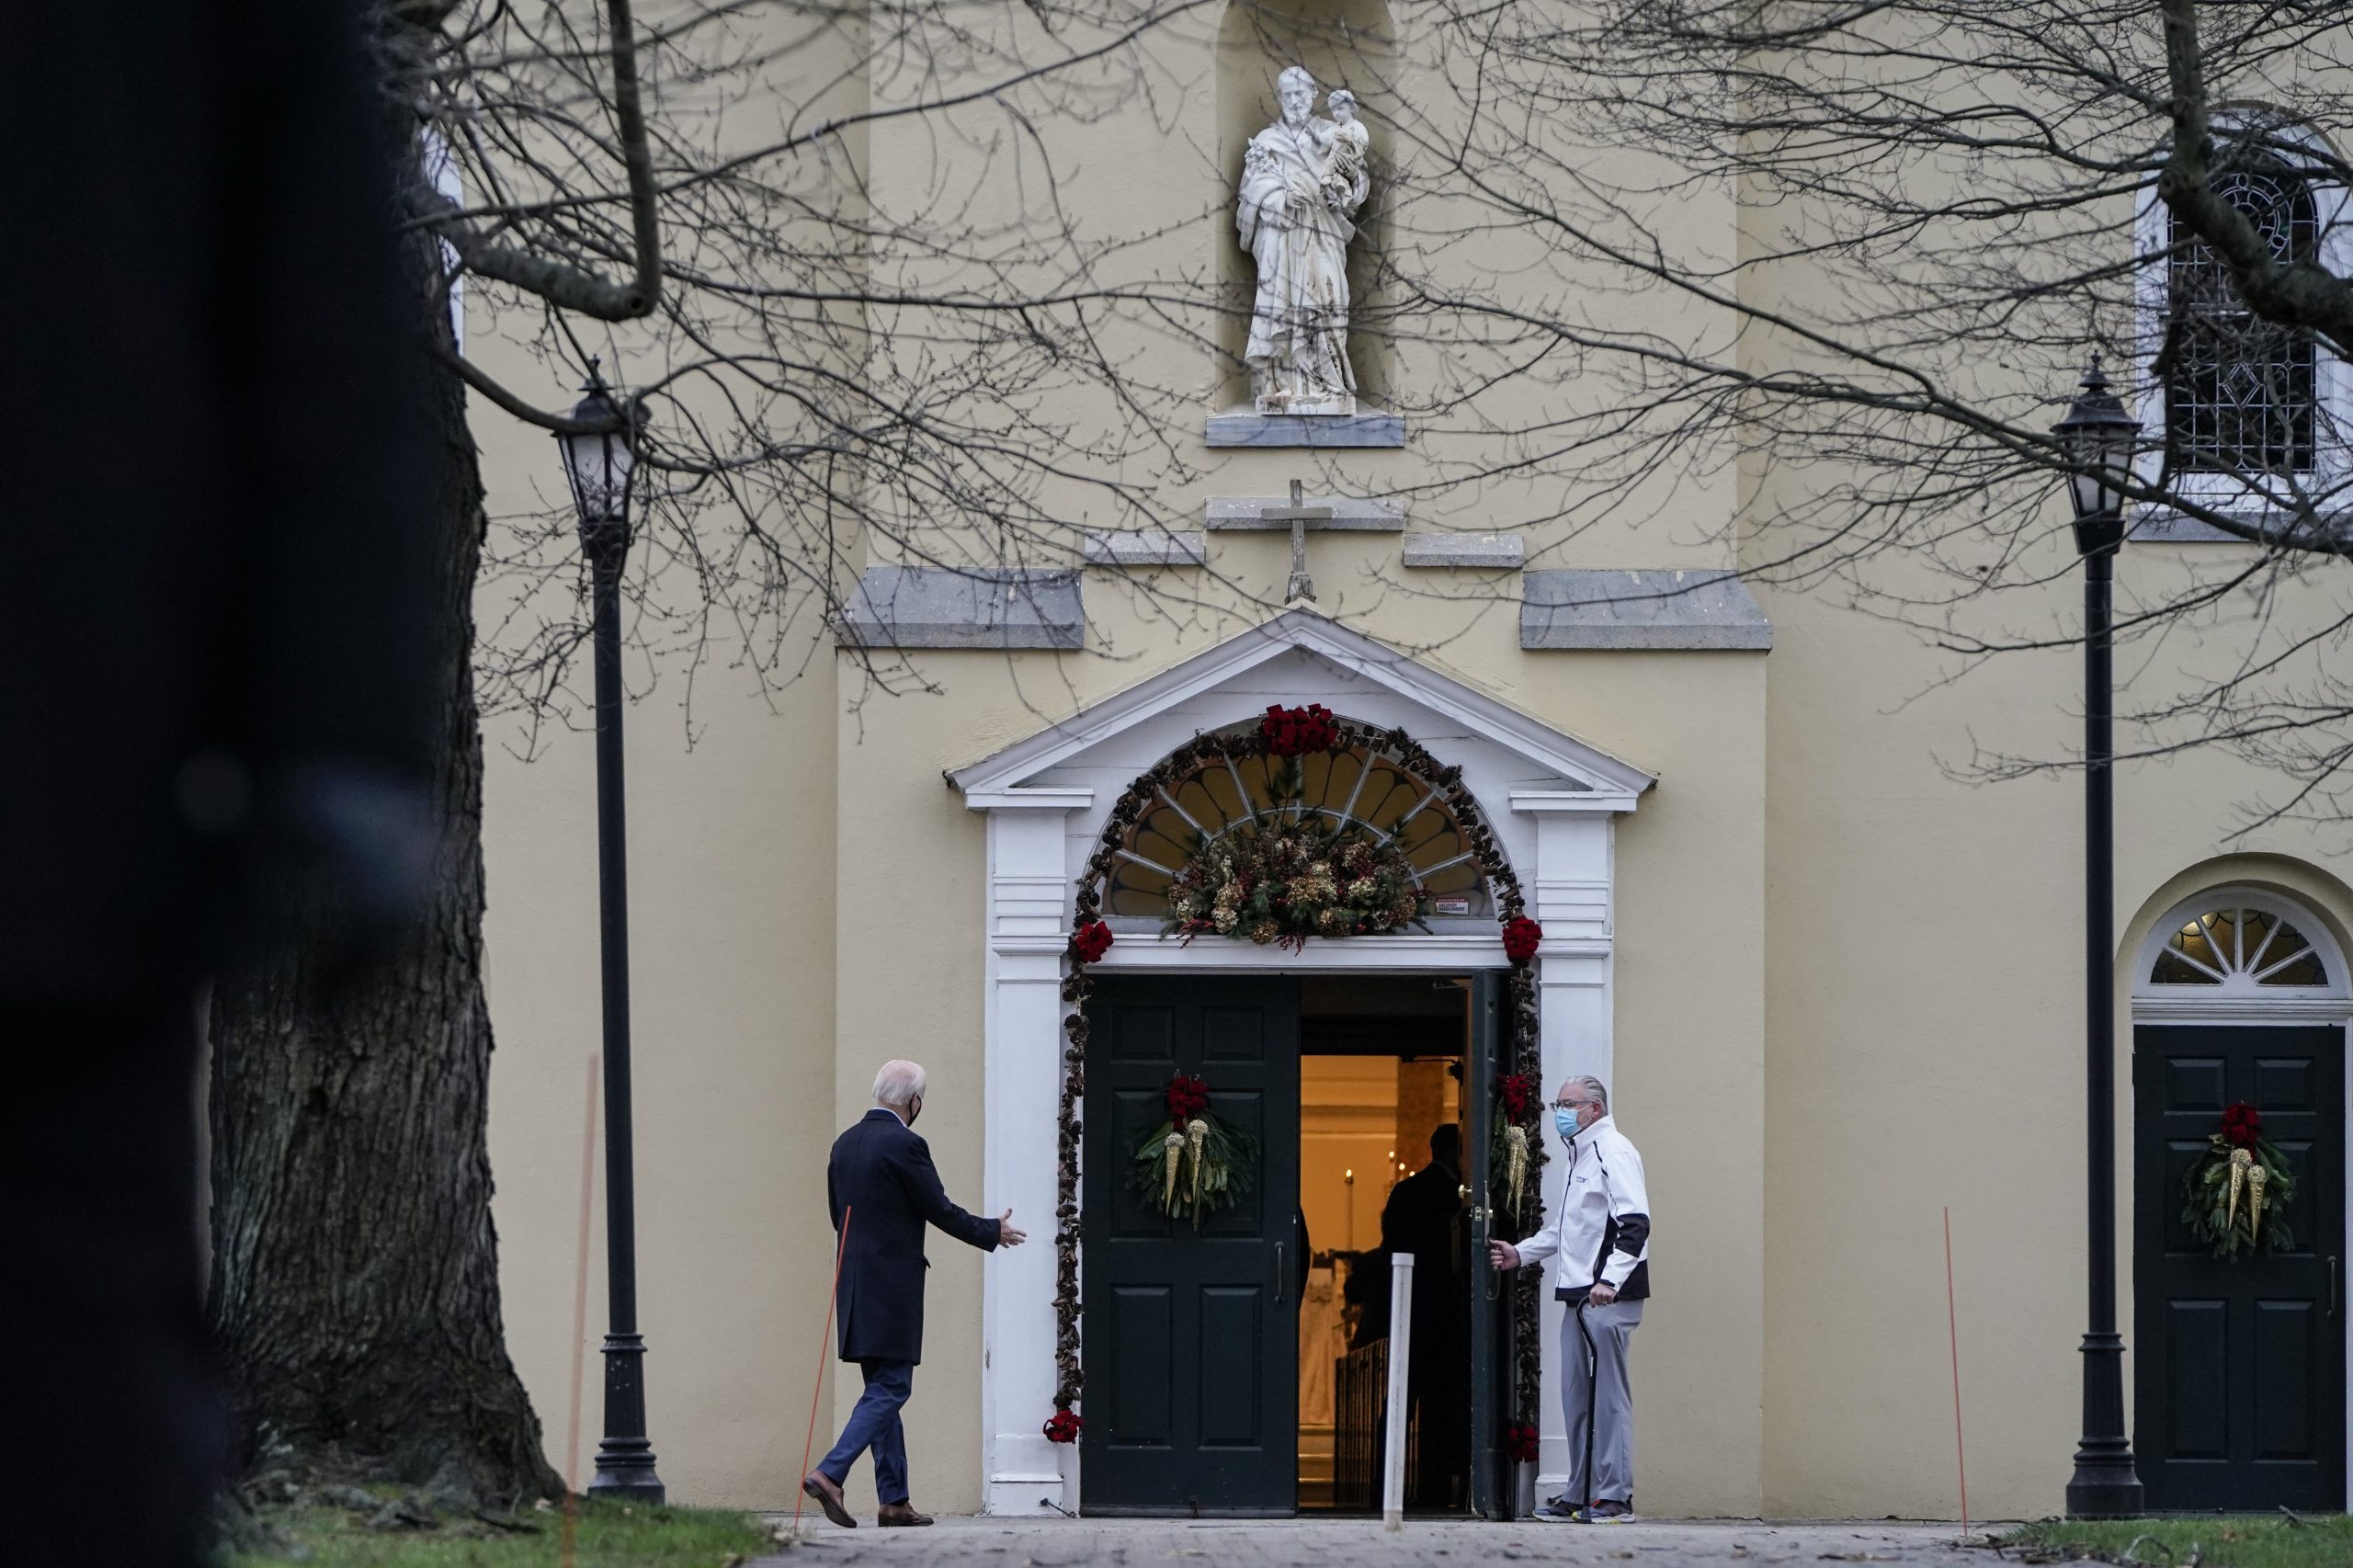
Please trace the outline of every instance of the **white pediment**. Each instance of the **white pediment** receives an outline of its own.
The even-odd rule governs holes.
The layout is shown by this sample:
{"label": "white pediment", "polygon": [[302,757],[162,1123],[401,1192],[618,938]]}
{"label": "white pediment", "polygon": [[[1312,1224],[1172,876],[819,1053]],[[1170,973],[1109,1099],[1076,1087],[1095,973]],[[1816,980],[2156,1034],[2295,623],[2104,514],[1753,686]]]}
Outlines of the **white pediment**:
{"label": "white pediment", "polygon": [[1493,818],[1506,815],[1516,796],[1581,796],[1587,810],[1629,811],[1654,776],[1510,706],[1455,676],[1303,608],[1294,608],[1090,706],[949,776],[976,810],[1026,803],[1108,806],[1111,793],[1194,734],[1246,721],[1270,704],[1324,703],[1343,717],[1408,733],[1434,754],[1461,767]]}

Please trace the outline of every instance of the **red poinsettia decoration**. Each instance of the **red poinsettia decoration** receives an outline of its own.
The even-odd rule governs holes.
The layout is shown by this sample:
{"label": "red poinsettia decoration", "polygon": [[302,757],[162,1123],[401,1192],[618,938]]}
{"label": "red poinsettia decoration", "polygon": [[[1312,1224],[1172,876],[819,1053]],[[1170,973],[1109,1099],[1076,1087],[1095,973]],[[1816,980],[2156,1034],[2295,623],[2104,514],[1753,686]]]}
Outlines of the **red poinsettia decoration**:
{"label": "red poinsettia decoration", "polygon": [[1506,956],[1514,963],[1524,962],[1534,956],[1542,937],[1541,926],[1535,921],[1524,915],[1515,915],[1505,923],[1501,933]]}
{"label": "red poinsettia decoration", "polygon": [[1287,709],[1270,704],[1260,724],[1260,733],[1272,755],[1287,758],[1334,749],[1340,742],[1336,720],[1330,710],[1318,703]]}
{"label": "red poinsettia decoration", "polygon": [[1044,1424],[1043,1434],[1051,1443],[1064,1445],[1074,1444],[1078,1441],[1083,1424],[1081,1416],[1067,1409],[1061,1409]]}
{"label": "red poinsettia decoration", "polygon": [[1070,944],[1071,954],[1083,965],[1098,962],[1113,945],[1113,935],[1108,926],[1098,919],[1081,924],[1073,934]]}
{"label": "red poinsettia decoration", "polygon": [[2233,1147],[2253,1150],[2261,1139],[2262,1119],[2259,1111],[2248,1102],[2236,1102],[2226,1108],[2222,1115],[2222,1135]]}
{"label": "red poinsettia decoration", "polygon": [[1517,1422],[1506,1426],[1504,1437],[1504,1448],[1514,1463],[1529,1463],[1537,1460],[1540,1453],[1538,1428],[1532,1425]]}
{"label": "red poinsettia decoration", "polygon": [[1194,1118],[1206,1112],[1210,1097],[1205,1080],[1199,1077],[1179,1074],[1170,1078],[1165,1092],[1170,1120],[1181,1130]]}
{"label": "red poinsettia decoration", "polygon": [[1526,1121],[1532,1108],[1535,1096],[1533,1080],[1529,1074],[1509,1074],[1499,1076],[1496,1081],[1496,1092],[1507,1120],[1514,1123]]}

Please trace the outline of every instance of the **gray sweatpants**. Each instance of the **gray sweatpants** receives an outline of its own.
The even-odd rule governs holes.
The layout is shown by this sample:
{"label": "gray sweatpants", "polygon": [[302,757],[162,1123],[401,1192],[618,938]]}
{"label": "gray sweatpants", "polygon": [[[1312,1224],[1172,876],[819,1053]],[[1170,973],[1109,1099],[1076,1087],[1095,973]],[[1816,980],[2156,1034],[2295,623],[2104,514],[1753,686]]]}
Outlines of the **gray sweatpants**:
{"label": "gray sweatpants", "polygon": [[[1629,1339],[1641,1321],[1643,1302],[1638,1301],[1569,1309],[1564,1315],[1562,1337],[1562,1394],[1568,1449],[1568,1478],[1563,1494],[1571,1505],[1582,1506],[1586,1500],[1631,1503],[1634,1452],[1634,1425],[1628,1370]],[[1588,1414],[1596,1420],[1592,1434],[1593,1485],[1588,1494],[1585,1467]],[[1598,1397],[1594,1393],[1597,1363]]]}

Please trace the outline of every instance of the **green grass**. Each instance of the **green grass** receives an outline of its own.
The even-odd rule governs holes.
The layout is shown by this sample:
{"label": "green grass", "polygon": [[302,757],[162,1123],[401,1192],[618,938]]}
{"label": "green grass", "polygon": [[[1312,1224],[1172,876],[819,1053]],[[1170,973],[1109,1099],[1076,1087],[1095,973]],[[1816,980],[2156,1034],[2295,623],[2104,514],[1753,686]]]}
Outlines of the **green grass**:
{"label": "green grass", "polygon": [[[263,1520],[290,1546],[308,1550],[290,1555],[238,1555],[228,1560],[232,1568],[276,1568],[297,1562],[307,1568],[558,1568],[563,1520],[557,1511],[529,1516],[540,1528],[534,1534],[508,1534],[471,1519],[452,1518],[432,1530],[370,1531],[363,1516],[338,1507],[266,1510]],[[781,1550],[766,1527],[754,1516],[730,1511],[585,1504],[580,1512],[575,1561],[579,1568],[722,1568]]]}
{"label": "green grass", "polygon": [[2004,1540],[2006,1547],[2028,1549],[2029,1562],[2035,1547],[2068,1556],[2089,1555],[2102,1560],[2187,1568],[2194,1549],[2205,1568],[2343,1568],[2353,1562],[2353,1518],[2341,1515],[2307,1516],[2299,1526],[2275,1513],[2268,1516],[2215,1516],[2131,1521],[2078,1522],[2046,1520],[2027,1527]]}

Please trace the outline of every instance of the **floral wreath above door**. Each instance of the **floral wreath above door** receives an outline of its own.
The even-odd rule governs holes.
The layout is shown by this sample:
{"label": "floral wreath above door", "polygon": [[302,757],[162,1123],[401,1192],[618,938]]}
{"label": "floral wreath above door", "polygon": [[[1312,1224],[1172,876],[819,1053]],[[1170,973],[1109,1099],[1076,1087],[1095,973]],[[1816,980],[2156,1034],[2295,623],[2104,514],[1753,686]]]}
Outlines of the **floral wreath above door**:
{"label": "floral wreath above door", "polygon": [[[1515,874],[1457,767],[1440,761],[1401,729],[1375,729],[1313,705],[1271,708],[1256,722],[1196,736],[1133,780],[1111,811],[1078,883],[1062,996],[1067,1009],[1060,1103],[1056,1250],[1057,1387],[1046,1437],[1063,1444],[1077,1440],[1081,1388],[1078,1165],[1091,965],[1100,961],[1117,940],[1106,916],[1157,918],[1166,937],[1304,948],[1311,939],[1372,940],[1449,916],[1494,919],[1510,971],[1495,1137],[1522,1152],[1506,1164],[1520,1189],[1490,1197],[1520,1236],[1540,1224],[1542,1148],[1532,1094],[1509,1092],[1540,1071],[1538,1009],[1531,962],[1541,938]],[[1518,1348],[1510,1437],[1533,1429],[1539,1395],[1538,1281],[1530,1271],[1513,1281]],[[1161,1178],[1173,1198],[1182,1151],[1173,1124],[1154,1131],[1171,1145]]]}

